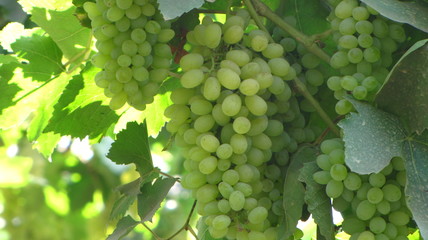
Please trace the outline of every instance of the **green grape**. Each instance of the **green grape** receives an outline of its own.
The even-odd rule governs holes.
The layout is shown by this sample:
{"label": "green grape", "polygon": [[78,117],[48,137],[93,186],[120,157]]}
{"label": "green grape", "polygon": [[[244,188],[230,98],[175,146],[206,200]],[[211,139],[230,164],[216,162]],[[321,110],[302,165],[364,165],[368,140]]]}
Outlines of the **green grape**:
{"label": "green grape", "polygon": [[241,72],[240,77],[243,79],[253,78],[258,74],[260,73],[262,69],[261,64],[260,64],[256,62],[251,62],[245,65],[241,68]]}
{"label": "green grape", "polygon": [[376,90],[378,88],[379,84],[375,77],[371,76],[370,76],[366,78],[362,81],[362,86],[366,88],[368,92],[370,92]]}
{"label": "green grape", "polygon": [[343,143],[338,139],[329,139],[325,140],[321,143],[320,148],[322,152],[322,153],[326,154],[330,154],[333,150],[340,149],[344,148],[343,147]]}
{"label": "green grape", "polygon": [[234,185],[239,181],[239,173],[236,171],[232,169],[230,169],[226,171],[223,173],[222,179],[224,183],[225,182],[233,186]]}
{"label": "green grape", "polygon": [[202,70],[198,69],[193,69],[189,71],[184,73],[181,78],[180,81],[183,87],[188,88],[193,88],[199,85],[203,82],[204,78],[204,74]]}
{"label": "green grape", "polygon": [[[119,81],[119,77],[122,78],[123,78],[122,82],[124,82],[129,81],[131,77],[140,82],[146,82],[149,78],[149,73],[145,67],[133,67],[131,72],[130,74],[128,68],[123,68],[119,69],[116,73],[116,77]],[[119,71],[120,70],[121,72],[121,77],[119,75],[118,77]]]}
{"label": "green grape", "polygon": [[252,181],[256,178],[254,170],[250,165],[246,164],[241,164],[243,165],[236,166],[235,170],[238,172],[239,178],[241,182],[246,182],[248,183]]}
{"label": "green grape", "polygon": [[115,22],[115,26],[119,32],[126,32],[130,29],[131,25],[131,23],[129,19],[124,17],[118,21]]}
{"label": "green grape", "polygon": [[401,43],[405,41],[406,39],[405,31],[404,30],[402,26],[398,24],[390,24],[389,27],[389,37],[390,37],[396,41],[396,42]]}
{"label": "green grape", "polygon": [[366,61],[370,63],[374,63],[378,61],[379,61],[380,57],[380,50],[375,47],[372,47],[368,48],[363,51],[364,59]]}
{"label": "green grape", "polygon": [[374,188],[369,189],[367,193],[367,199],[370,203],[375,204],[380,203],[383,199],[383,192],[380,188],[376,187],[372,187]]}
{"label": "green grape", "polygon": [[277,76],[282,77],[286,76],[290,68],[290,66],[288,62],[283,58],[272,58],[274,59],[270,59],[268,63],[271,70],[273,74]]}
{"label": "green grape", "polygon": [[247,139],[244,135],[238,134],[233,134],[230,140],[230,145],[232,146],[234,154],[243,154],[248,148],[248,144]]}
{"label": "green grape", "polygon": [[239,88],[241,81],[239,75],[230,69],[226,68],[222,68],[217,71],[217,78],[221,85],[228,89],[234,90]]}
{"label": "green grape", "polygon": [[110,22],[115,22],[119,20],[125,15],[125,11],[117,7],[112,7],[107,10],[106,15],[107,20],[112,21]]}
{"label": "green grape", "polygon": [[208,132],[215,125],[215,121],[212,115],[204,115],[197,118],[194,123],[194,129],[199,132],[201,133]]}
{"label": "green grape", "polygon": [[204,174],[207,175],[214,172],[216,169],[218,165],[218,161],[215,157],[211,156],[209,156],[201,161],[199,165],[199,171]]}
{"label": "green grape", "polygon": [[242,106],[242,102],[240,97],[236,94],[231,94],[226,97],[221,105],[223,113],[228,116],[233,116],[239,113],[240,110]]}
{"label": "green grape", "polygon": [[256,116],[260,116],[265,115],[265,114],[267,111],[267,104],[265,100],[259,96],[258,95],[255,95],[251,96],[246,96],[244,99],[245,105],[252,114]]}
{"label": "green grape", "polygon": [[213,24],[209,24],[206,28],[205,45],[210,48],[212,49],[217,47],[219,44],[221,40],[222,31],[221,28],[218,24],[212,23]]}
{"label": "green grape", "polygon": [[283,38],[280,42],[280,43],[285,51],[287,52],[291,52],[295,50],[297,46],[297,45],[296,41],[292,38]]}
{"label": "green grape", "polygon": [[351,235],[362,232],[366,229],[366,223],[363,221],[359,219],[354,216],[350,216],[352,217],[346,217],[342,223],[342,230]]}
{"label": "green grape", "polygon": [[317,87],[322,85],[324,81],[324,77],[321,72],[315,69],[310,69],[305,72],[306,81],[313,86],[317,86]]}
{"label": "green grape", "polygon": [[377,187],[380,188],[385,184],[386,180],[385,175],[381,173],[372,173],[374,174],[370,174],[369,178],[369,182],[373,187]]}
{"label": "green grape", "polygon": [[213,220],[211,226],[215,229],[224,229],[228,228],[231,223],[231,220],[229,216],[225,215],[217,215]]}
{"label": "green grape", "polygon": [[[118,82],[122,83],[126,83],[130,81],[135,74],[136,69],[132,69],[128,67],[120,67],[116,72],[116,78]],[[146,68],[141,68],[144,69]],[[148,71],[147,74],[148,76]],[[138,80],[140,79],[135,79]],[[146,69],[145,71],[147,71]]]}
{"label": "green grape", "polygon": [[336,7],[334,12],[337,17],[343,19],[347,18],[352,16],[352,12],[353,10],[356,6],[355,1],[341,1]]}
{"label": "green grape", "polygon": [[345,200],[341,197],[333,199],[333,207],[336,211],[340,212],[344,212],[345,211],[349,208],[350,208],[350,203]]}
{"label": "green grape", "polygon": [[338,101],[335,107],[336,112],[341,115],[344,115],[352,111],[353,107],[351,103],[347,100],[346,99],[342,99]]}
{"label": "green grape", "polygon": [[224,33],[223,38],[224,42],[228,44],[234,44],[240,42],[244,34],[244,29],[241,27],[243,26],[235,25],[234,26],[230,26]]}
{"label": "green grape", "polygon": [[386,226],[386,222],[384,218],[380,217],[375,217],[371,219],[369,223],[370,231],[371,231],[376,234],[380,234],[381,233],[385,230]]}
{"label": "green grape", "polygon": [[348,49],[356,48],[358,45],[358,41],[356,37],[352,35],[343,35],[338,41],[338,45],[343,48]]}
{"label": "green grape", "polygon": [[389,33],[389,31],[388,24],[382,19],[378,18],[373,21],[372,20],[373,28],[373,33],[376,37],[381,38],[387,37]]}
{"label": "green grape", "polygon": [[117,110],[124,106],[127,100],[127,96],[125,92],[120,92],[116,94],[110,99],[109,107],[113,110]]}
{"label": "green grape", "polygon": [[120,55],[117,60],[118,65],[122,67],[127,67],[131,65],[132,64],[132,60],[130,56],[126,55]]}
{"label": "green grape", "polygon": [[343,51],[339,51],[335,53],[334,53],[331,58],[330,60],[330,64],[333,68],[337,69],[342,68],[348,65],[349,63],[348,56],[347,58],[347,53]]}
{"label": "green grape", "polygon": [[410,217],[406,212],[402,211],[394,211],[389,214],[388,217],[389,222],[390,222],[396,226],[404,226],[408,224],[410,220]]}
{"label": "green grape", "polygon": [[345,19],[339,24],[339,32],[343,35],[353,35],[356,31],[355,27],[356,21],[351,17],[349,17]]}
{"label": "green grape", "polygon": [[234,190],[239,191],[243,193],[245,197],[249,197],[252,193],[253,191],[252,186],[246,183],[240,182],[239,182],[234,186]]}
{"label": "green grape", "polygon": [[400,200],[402,196],[402,194],[400,188],[393,184],[387,184],[383,186],[382,189],[384,195],[384,199],[385,199],[390,202],[394,202]]}
{"label": "green grape", "polygon": [[268,125],[264,133],[268,136],[273,137],[273,136],[277,136],[281,135],[284,131],[284,127],[281,121],[272,119],[273,120],[268,120]]}
{"label": "green grape", "polygon": [[235,132],[239,134],[243,134],[247,133],[250,129],[251,127],[251,123],[249,119],[245,117],[239,117],[235,119],[233,123],[233,128]]}
{"label": "green grape", "polygon": [[330,170],[330,174],[332,178],[333,179],[337,181],[344,181],[342,180],[346,179],[348,173],[347,169],[344,165],[340,164],[333,164]]}
{"label": "green grape", "polygon": [[321,60],[315,55],[311,53],[307,53],[303,55],[301,59],[302,65],[306,68],[311,69],[315,68],[320,64]]}
{"label": "green grape", "polygon": [[353,48],[348,51],[347,56],[350,63],[360,63],[363,59],[363,51],[359,48]]}
{"label": "green grape", "polygon": [[203,135],[200,139],[200,145],[205,151],[210,152],[215,152],[219,146],[220,144],[219,140],[214,136],[212,135]]}
{"label": "green grape", "polygon": [[216,185],[209,184],[205,184],[196,191],[196,199],[202,203],[207,203],[212,201],[215,200],[215,199],[219,193],[219,192]]}
{"label": "green grape", "polygon": [[371,203],[367,200],[362,200],[358,205],[356,211],[356,216],[360,219],[364,221],[368,220],[372,218],[376,212],[376,205],[375,205]]}
{"label": "green grape", "polygon": [[250,34],[251,41],[250,43],[252,49],[257,52],[261,52],[266,49],[269,43],[269,42],[268,38],[264,35],[260,34],[261,35],[257,35],[252,37],[251,36]]}
{"label": "green grape", "polygon": [[125,13],[126,17],[132,20],[134,20],[140,18],[141,14],[142,14],[142,10],[141,9],[138,5],[134,4],[129,8],[125,10]]}
{"label": "green grape", "polygon": [[284,53],[284,49],[280,44],[276,43],[269,43],[267,47],[262,52],[263,56],[270,59],[282,57]]}
{"label": "green grape", "polygon": [[239,66],[241,67],[245,65],[250,61],[250,57],[247,52],[246,52],[242,50],[231,50],[226,53],[226,59],[231,61],[235,63]]}
{"label": "green grape", "polygon": [[358,81],[352,76],[343,76],[340,81],[342,88],[346,90],[351,91],[356,87],[358,86]]}
{"label": "green grape", "polygon": [[266,135],[262,133],[262,134],[257,135],[252,137],[251,142],[252,140],[252,146],[255,147],[259,148],[263,150],[267,150],[271,148],[272,146],[272,142],[270,138]]}
{"label": "green grape", "polygon": [[272,86],[274,80],[274,76],[272,76],[272,74],[267,72],[263,72],[259,74],[258,73],[255,79],[259,84],[259,88],[261,89],[270,88],[268,87]]}
{"label": "green grape", "polygon": [[326,190],[327,196],[329,196],[331,198],[336,198],[340,196],[342,194],[343,190],[343,184],[341,181],[337,181],[332,179],[327,183]]}
{"label": "green grape", "polygon": [[328,88],[333,91],[341,90],[342,88],[340,84],[340,82],[341,78],[337,76],[333,76],[329,78],[328,77],[327,84]]}
{"label": "green grape", "polygon": [[393,239],[397,236],[398,232],[396,227],[395,225],[391,223],[387,223],[386,226],[386,228],[384,232],[383,233],[388,237],[391,239]]}
{"label": "green grape", "polygon": [[229,199],[229,203],[231,207],[231,209],[235,211],[239,211],[239,210],[243,209],[243,208],[245,204],[245,197],[243,193],[239,191],[234,191],[230,194]]}
{"label": "green grape", "polygon": [[135,55],[137,53],[138,49],[138,47],[136,43],[132,40],[125,40],[122,44],[122,49],[123,53],[128,55],[131,56]]}
{"label": "green grape", "polygon": [[144,43],[138,45],[138,54],[139,54],[143,56],[149,56],[152,50],[151,44],[148,42],[147,41],[143,42]]}
{"label": "green grape", "polygon": [[361,20],[363,21],[358,21],[355,25],[356,31],[360,34],[368,34],[368,35],[372,33],[373,31],[373,27],[372,23],[366,20]]}
{"label": "green grape", "polygon": [[368,231],[363,231],[365,232],[361,232],[358,236],[357,240],[375,240],[375,236],[372,232]]}
{"label": "green grape", "polygon": [[205,115],[211,113],[213,108],[212,104],[210,102],[203,99],[200,99],[193,101],[190,106],[191,111],[196,114],[199,115]]}
{"label": "green grape", "polygon": [[313,177],[314,181],[318,183],[319,184],[325,185],[329,183],[330,180],[332,180],[331,176],[329,171],[319,171],[315,173],[314,173]]}
{"label": "green grape", "polygon": [[333,149],[329,154],[330,163],[333,164],[343,164],[345,163],[344,158],[345,160],[344,150],[342,149]]}
{"label": "green grape", "polygon": [[355,7],[352,11],[352,16],[355,20],[359,21],[368,19],[370,15],[370,14],[366,8],[361,6],[357,7]]}
{"label": "green grape", "polygon": [[365,48],[370,48],[373,44],[373,38],[368,34],[360,34],[358,37],[358,43],[360,47]]}
{"label": "green grape", "polygon": [[329,156],[325,154],[322,154],[317,156],[316,161],[317,164],[322,170],[329,171],[332,165],[330,162]]}
{"label": "green grape", "polygon": [[366,88],[363,86],[358,86],[353,89],[352,94],[353,95],[355,99],[362,100],[366,98],[368,92]]}
{"label": "green grape", "polygon": [[346,188],[352,191],[356,191],[357,190],[361,187],[362,181],[358,174],[351,172],[349,172],[346,178],[343,182],[345,187]]}
{"label": "green grape", "polygon": [[256,207],[249,212],[248,216],[248,220],[253,224],[260,224],[264,222],[268,215],[268,212],[266,208],[259,206],[260,207]]}

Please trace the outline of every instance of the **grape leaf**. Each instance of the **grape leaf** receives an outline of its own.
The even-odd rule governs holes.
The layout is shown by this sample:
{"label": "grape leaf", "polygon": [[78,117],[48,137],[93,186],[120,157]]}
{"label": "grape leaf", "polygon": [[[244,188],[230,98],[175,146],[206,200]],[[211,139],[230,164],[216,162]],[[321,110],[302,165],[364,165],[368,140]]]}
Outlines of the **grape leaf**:
{"label": "grape leaf", "polygon": [[423,31],[428,32],[428,7],[425,3],[418,1],[407,1],[385,0],[361,0],[365,3],[377,11],[384,16],[388,18],[397,22],[407,23]]}
{"label": "grape leaf", "polygon": [[404,123],[407,129],[411,132],[421,133],[423,130],[428,128],[428,72],[428,40],[424,40],[418,42],[402,56],[398,63],[395,65],[388,78],[379,92],[376,98],[379,107],[398,116]]}
{"label": "grape leaf", "polygon": [[328,9],[323,6],[321,1],[315,0],[294,0],[288,1],[285,4],[286,13],[285,16],[295,16],[297,23],[297,28],[304,33],[309,35],[321,33],[321,32],[331,28],[330,23],[326,20],[329,13]]}
{"label": "grape leaf", "polygon": [[129,183],[122,185],[118,187],[118,191],[122,193],[122,196],[117,200],[115,202],[111,211],[110,215],[110,219],[114,219],[120,217],[122,217],[137,198],[137,195],[141,193],[140,189],[141,183],[141,178],[139,178]]}
{"label": "grape leaf", "polygon": [[145,123],[141,124],[134,122],[129,122],[125,130],[123,130],[117,134],[117,139],[112,145],[107,156],[110,159],[114,162],[118,164],[128,164],[135,163],[137,170],[141,176],[145,176],[148,173],[154,169],[148,140],[147,127]]}
{"label": "grape leaf", "polygon": [[12,55],[8,55],[0,54],[0,64],[1,64],[17,63],[18,64],[19,62],[17,57]]}
{"label": "grape leaf", "polygon": [[395,156],[401,156],[401,141],[405,138],[405,134],[402,129],[398,118],[392,115],[377,109],[370,105],[348,98],[354,106],[358,113],[350,113],[346,118],[337,124],[343,129],[344,135],[343,139],[345,143],[345,160],[347,165],[351,170],[360,174],[365,174],[376,173],[380,171],[389,164],[391,158]]}
{"label": "grape leaf", "polygon": [[141,123],[145,120],[147,124],[147,128],[149,136],[156,137],[165,123],[168,119],[162,114],[167,107],[172,104],[170,97],[170,92],[162,94],[157,94],[154,98],[154,102],[148,105],[144,111],[135,110],[134,108],[127,109],[125,113],[121,115],[119,120],[115,127],[115,133],[125,128],[126,124],[131,121],[136,121],[137,123]]}
{"label": "grape leaf", "polygon": [[[78,62],[84,58],[87,51],[90,51],[90,46],[92,37],[90,29],[82,27],[77,19],[73,14],[75,10],[74,6],[65,11],[48,10],[44,8],[35,7],[31,11],[31,20],[35,22],[39,26],[45,30],[62,51],[66,60],[74,62]],[[59,23],[68,23],[66,24],[57,24]]]}
{"label": "grape leaf", "polygon": [[88,65],[79,75],[75,75],[68,85],[55,106],[53,116],[44,131],[58,133],[62,135],[69,135],[73,137],[83,138],[87,136],[91,139],[97,140],[102,137],[109,127],[116,122],[119,116],[107,106],[107,98],[105,97],[102,89],[95,85],[93,79],[98,70]]}
{"label": "grape leaf", "polygon": [[29,63],[21,66],[26,77],[32,77],[33,80],[42,81],[46,81],[50,79],[54,76],[62,72],[64,69],[61,62],[62,56],[62,52],[51,38],[47,36],[43,30],[37,29],[29,36],[23,36],[10,45],[13,50],[19,57],[28,61]]}
{"label": "grape leaf", "polygon": [[289,165],[285,179],[284,186],[283,199],[283,203],[285,214],[285,227],[279,235],[281,236],[281,239],[287,239],[292,236],[296,229],[297,222],[301,218],[304,204],[304,194],[305,190],[303,184],[298,179],[300,170],[305,162],[314,161],[316,156],[316,152],[314,148],[306,147],[302,147],[294,154]]}
{"label": "grape leaf", "polygon": [[424,239],[428,239],[428,216],[426,212],[428,208],[428,132],[426,131],[420,136],[410,137],[408,142],[404,143],[404,154],[406,165],[407,183],[405,191],[407,199],[407,203],[413,214],[413,218],[416,222]]}
{"label": "grape leaf", "polygon": [[166,178],[158,177],[154,183],[148,182],[143,185],[141,189],[141,194],[138,195],[138,213],[140,217],[142,222],[151,221],[154,214],[160,207],[161,202],[163,201],[171,188],[175,183],[178,180],[174,178]]}
{"label": "grape leaf", "polygon": [[126,216],[119,220],[119,221],[115,229],[112,234],[109,235],[106,240],[119,240],[123,238],[124,237],[136,227],[139,223],[139,222],[134,220],[133,218],[129,216]]}
{"label": "grape leaf", "polygon": [[308,206],[308,209],[317,224],[322,235],[327,239],[334,239],[334,226],[332,218],[331,203],[330,198],[326,195],[325,191],[325,187],[321,185],[316,183],[313,179],[312,175],[320,169],[315,162],[309,162],[304,164],[304,165],[300,172],[299,180],[305,183],[306,185],[305,197],[304,198]]}
{"label": "grape leaf", "polygon": [[[216,1],[212,2],[206,1],[203,5],[202,7],[206,9],[210,9],[214,10],[227,11],[227,10],[229,6],[229,2],[231,1]],[[240,0],[232,0],[231,6],[241,6],[242,4]]]}
{"label": "grape leaf", "polygon": [[184,13],[188,12],[193,9],[201,7],[204,3],[204,0],[158,0],[159,5],[159,9],[162,14],[163,15],[165,20],[170,20],[180,16]]}

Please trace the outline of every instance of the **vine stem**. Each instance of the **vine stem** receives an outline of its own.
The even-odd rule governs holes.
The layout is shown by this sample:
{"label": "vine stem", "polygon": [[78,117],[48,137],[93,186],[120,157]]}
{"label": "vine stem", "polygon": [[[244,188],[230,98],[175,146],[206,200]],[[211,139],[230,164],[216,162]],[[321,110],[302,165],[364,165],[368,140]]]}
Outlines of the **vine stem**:
{"label": "vine stem", "polygon": [[[252,1],[254,7],[257,12],[262,16],[266,17],[282,29],[287,32],[298,41],[304,45],[309,51],[317,56],[324,61],[330,63],[330,56],[326,53],[320,48],[318,46],[311,38],[298,30],[286,22],[280,17],[273,12],[272,10],[259,0],[244,0],[244,2],[248,1]],[[249,10],[251,15],[250,8]]]}
{"label": "vine stem", "polygon": [[182,231],[184,230],[188,230],[195,238],[197,240],[198,240],[197,234],[196,234],[190,226],[190,220],[192,216],[196,206],[196,200],[195,200],[192,206],[191,211],[190,211],[185,223],[180,229],[171,236],[167,238],[167,240],[171,240],[176,236]]}
{"label": "vine stem", "polygon": [[140,223],[153,235],[153,237],[157,240],[162,240],[162,238],[161,238],[151,229],[143,222]]}
{"label": "vine stem", "polygon": [[264,25],[251,1],[252,0],[243,0],[243,1],[247,8],[252,18],[256,23],[259,28],[265,32],[266,32],[270,42],[274,42],[274,41],[266,27]]}
{"label": "vine stem", "polygon": [[159,171],[159,174],[163,175],[170,178],[176,179],[176,181],[180,183],[181,182],[179,178],[178,180],[178,178],[166,173],[162,171]]}
{"label": "vine stem", "polygon": [[296,77],[294,80],[296,86],[299,91],[311,104],[316,110],[320,116],[328,126],[331,130],[332,132],[338,136],[340,136],[340,132],[336,125],[334,123],[320,105],[318,101],[311,95],[306,87],[307,86]]}

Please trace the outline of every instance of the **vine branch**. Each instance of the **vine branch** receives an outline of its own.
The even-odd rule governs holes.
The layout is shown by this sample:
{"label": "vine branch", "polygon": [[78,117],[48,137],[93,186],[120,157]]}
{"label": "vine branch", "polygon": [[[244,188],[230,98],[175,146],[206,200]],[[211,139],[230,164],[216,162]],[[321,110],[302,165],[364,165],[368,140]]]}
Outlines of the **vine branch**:
{"label": "vine branch", "polygon": [[254,7],[257,12],[262,16],[266,17],[282,29],[287,32],[299,42],[303,44],[309,51],[317,56],[324,61],[330,63],[330,56],[326,53],[320,48],[318,46],[312,39],[312,38],[306,35],[295,28],[286,22],[280,17],[273,12],[272,10],[259,0],[244,0],[244,2],[248,1],[252,1]]}
{"label": "vine branch", "polygon": [[256,23],[259,28],[265,32],[266,32],[270,42],[274,42],[274,41],[266,27],[265,27],[256,10],[251,1],[252,0],[243,0],[243,1],[247,8],[252,18]]}
{"label": "vine branch", "polygon": [[340,132],[336,125],[335,124],[330,118],[320,105],[318,101],[311,95],[306,87],[307,86],[296,77],[294,80],[296,86],[299,91],[311,104],[316,110],[320,116],[328,126],[335,135],[340,136]]}

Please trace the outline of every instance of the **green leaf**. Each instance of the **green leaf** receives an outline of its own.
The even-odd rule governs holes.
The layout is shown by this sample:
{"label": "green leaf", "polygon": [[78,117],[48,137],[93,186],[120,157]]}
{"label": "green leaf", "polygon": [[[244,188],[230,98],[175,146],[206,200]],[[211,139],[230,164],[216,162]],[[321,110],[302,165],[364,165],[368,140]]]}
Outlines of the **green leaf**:
{"label": "green leaf", "polygon": [[128,164],[135,163],[137,170],[141,176],[145,176],[148,173],[154,169],[152,160],[150,150],[148,139],[147,128],[145,123],[141,124],[134,122],[129,122],[125,130],[123,130],[117,134],[117,139],[112,145],[107,156],[109,158],[114,162],[118,164]]}
{"label": "green leaf", "polygon": [[423,238],[428,239],[428,217],[427,213],[428,205],[428,132],[426,131],[420,136],[415,136],[410,138],[404,145],[404,154],[406,164],[407,184],[405,189],[408,207],[410,208],[413,214],[413,218],[416,222]]}
{"label": "green leaf", "polygon": [[155,213],[160,207],[161,202],[163,201],[171,188],[175,183],[178,180],[174,178],[166,178],[158,177],[154,183],[148,182],[143,185],[141,189],[141,194],[138,195],[138,213],[140,217],[142,222],[150,221]]}
{"label": "green leaf", "polygon": [[296,27],[304,33],[308,35],[317,34],[331,28],[330,23],[326,20],[329,13],[328,9],[323,6],[321,1],[317,0],[292,0],[286,2],[284,6],[286,10],[285,12],[285,16],[295,16],[297,22]]}
{"label": "green leaf", "polygon": [[394,67],[389,76],[387,81],[383,86],[377,96],[376,101],[379,107],[398,116],[404,123],[407,129],[411,132],[421,133],[423,130],[428,128],[428,104],[427,106],[428,98],[428,40],[418,41],[411,49],[406,52]]}
{"label": "green leaf", "polygon": [[108,104],[107,99],[104,95],[103,90],[96,85],[93,79],[98,70],[88,66],[79,75],[75,75],[68,85],[55,106],[52,118],[44,131],[57,133],[63,135],[69,135],[73,137],[82,138],[89,136],[89,138],[97,140],[105,134],[108,128],[118,120],[119,116],[107,106]]}
{"label": "green leaf", "polygon": [[46,81],[50,79],[54,76],[62,72],[64,69],[61,62],[62,56],[62,52],[51,38],[45,34],[44,30],[38,29],[34,29],[29,36],[30,31],[24,31],[27,36],[23,36],[10,45],[13,50],[19,57],[28,61],[28,63],[21,66],[25,75],[25,76],[32,77],[33,80],[42,81]]}
{"label": "green leaf", "polygon": [[354,106],[358,113],[350,113],[345,120],[340,121],[338,125],[343,129],[344,135],[343,139],[345,143],[345,160],[348,167],[354,172],[361,174],[365,174],[376,173],[380,171],[388,165],[392,157],[401,156],[401,146],[400,142],[405,138],[405,134],[400,126],[400,122],[396,117],[392,115],[377,109],[370,105],[348,98]]}
{"label": "green leaf", "polygon": [[305,162],[314,161],[316,157],[316,150],[313,148],[304,146],[297,151],[293,156],[289,165],[285,179],[284,186],[283,199],[283,203],[285,214],[285,228],[280,235],[282,239],[288,239],[295,232],[298,221],[302,216],[302,214],[304,203],[304,186],[298,179],[300,170]]}
{"label": "green leaf", "polygon": [[[210,2],[206,1],[202,7],[206,9],[218,10],[223,11],[227,11],[227,10],[229,6],[229,2],[231,1],[224,1],[216,0],[218,1]],[[241,6],[242,4],[240,0],[232,0],[232,2],[231,6]]]}
{"label": "green leaf", "polygon": [[204,2],[204,0],[158,0],[159,5],[159,9],[163,16],[164,16],[165,20],[168,20],[173,19],[180,16],[184,13],[188,12],[194,8],[198,8],[202,6]]}
{"label": "green leaf", "polygon": [[124,216],[126,212],[129,208],[134,202],[137,198],[137,195],[141,193],[140,189],[141,183],[141,178],[139,178],[129,183],[122,185],[118,187],[118,191],[122,193],[123,194],[114,204],[110,214],[110,219],[113,219]]}
{"label": "green leaf", "polygon": [[124,128],[128,122],[133,121],[140,123],[146,121],[147,125],[148,135],[153,137],[157,137],[157,136],[167,120],[163,113],[168,106],[172,104],[172,102],[170,99],[170,92],[167,92],[163,94],[157,94],[154,98],[154,102],[147,105],[145,111],[140,111],[133,108],[128,109],[124,114],[122,114],[118,122],[115,127],[115,132],[117,132]]}
{"label": "green leaf", "polygon": [[139,223],[139,222],[134,220],[133,218],[129,216],[126,216],[119,220],[119,221],[113,233],[108,236],[106,240],[119,240],[123,238],[124,237],[136,227]]}
{"label": "green leaf", "polygon": [[317,166],[316,162],[309,162],[304,164],[304,165],[300,172],[299,180],[306,184],[306,188],[305,195],[304,199],[308,206],[308,210],[312,215],[322,235],[327,239],[334,239],[334,226],[332,216],[331,206],[331,202],[330,198],[326,195],[325,191],[325,187],[315,182],[312,177],[315,172],[319,171],[319,167]]}
{"label": "green leaf", "polygon": [[[31,9],[31,20],[35,22],[39,26],[45,30],[62,51],[67,61],[79,62],[85,57],[85,53],[90,50],[90,46],[92,37],[90,29],[82,27],[77,19],[73,14],[75,10],[74,6],[65,11],[49,10],[42,8],[36,7]],[[65,24],[57,24],[59,23],[67,23]]]}
{"label": "green leaf", "polygon": [[382,15],[388,18],[397,22],[407,23],[423,31],[428,32],[428,7],[425,3],[418,1],[407,1],[385,0],[361,0],[365,3],[377,11]]}
{"label": "green leaf", "polygon": [[0,54],[0,64],[4,64],[15,63],[19,64],[18,58],[17,57],[12,55],[8,55]]}

